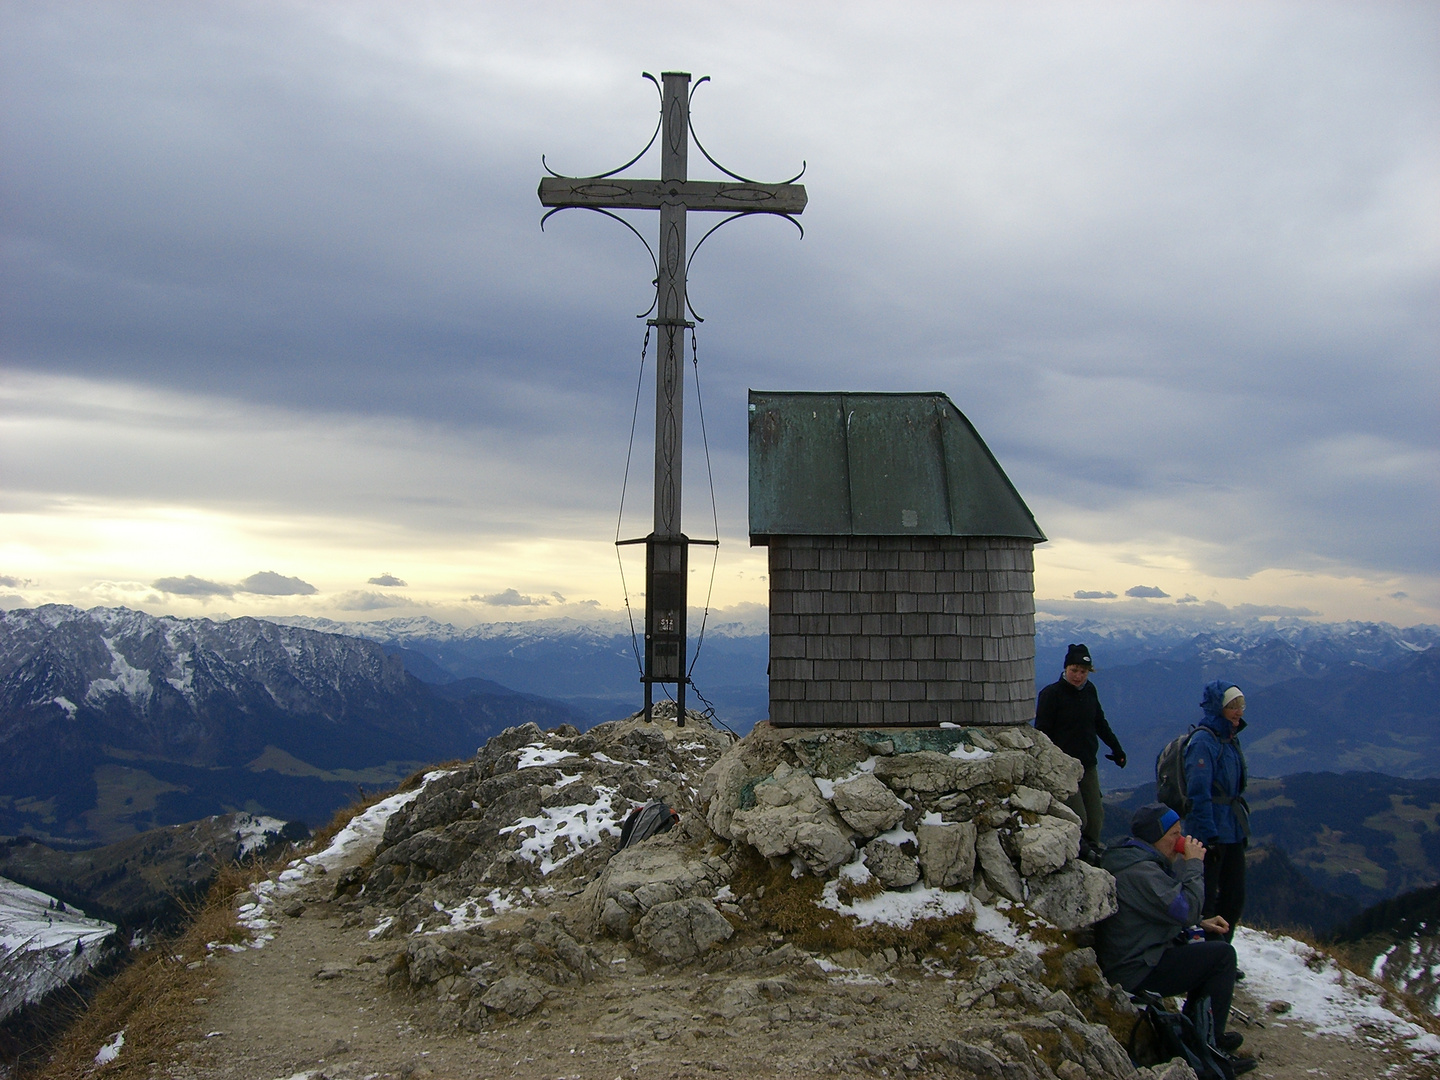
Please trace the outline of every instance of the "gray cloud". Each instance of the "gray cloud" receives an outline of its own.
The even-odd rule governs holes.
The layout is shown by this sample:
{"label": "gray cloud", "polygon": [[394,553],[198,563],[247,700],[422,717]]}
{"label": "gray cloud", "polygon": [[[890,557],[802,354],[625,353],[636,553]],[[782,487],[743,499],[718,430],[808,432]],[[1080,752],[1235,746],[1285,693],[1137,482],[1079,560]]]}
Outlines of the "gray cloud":
{"label": "gray cloud", "polygon": [[1183,605],[1197,603],[1199,602],[1198,598],[1192,594],[1186,594],[1186,595],[1176,600],[1176,604]]}
{"label": "gray cloud", "polygon": [[[1429,211],[1436,178],[1435,5],[1118,7],[909,5],[877,21],[867,6],[839,4],[821,26],[804,12],[698,5],[639,45],[631,28],[650,8],[574,9],[561,20],[498,4],[434,10],[420,18],[386,5],[148,8],[12,4],[0,13],[7,213],[0,229],[0,347],[13,374],[128,384],[190,397],[180,409],[61,398],[4,446],[6,494],[178,499],[219,509],[404,521],[425,537],[605,536],[614,520],[650,264],[628,233],[594,215],[562,214],[541,235],[534,191],[541,154],[574,173],[610,167],[649,134],[654,100],[637,72],[672,54],[717,77],[696,96],[696,128],[718,157],[745,173],[778,178],[810,159],[805,241],[774,220],[739,221],[707,244],[691,274],[722,534],[746,538],[745,388],[950,389],[1054,537],[1183,546],[1200,572],[1241,578],[1269,567],[1435,579],[1438,491],[1436,241]],[[947,176],[943,199],[916,177]]]}
{"label": "gray cloud", "polygon": [[1143,586],[1137,585],[1126,590],[1125,596],[1135,598],[1167,598],[1170,594],[1155,586]]}
{"label": "gray cloud", "polygon": [[404,587],[408,585],[407,582],[387,572],[372,578],[367,579],[368,584],[386,587]]}
{"label": "gray cloud", "polygon": [[490,606],[505,607],[523,607],[546,606],[550,604],[550,597],[536,597],[519,593],[516,589],[510,588],[499,593],[484,595],[475,594],[467,598],[472,602],[476,602]]}
{"label": "gray cloud", "polygon": [[399,608],[414,608],[424,606],[402,595],[380,593],[358,590],[338,594],[334,600],[334,605],[338,610],[363,612]]}
{"label": "gray cloud", "polygon": [[191,575],[180,577],[163,577],[151,583],[153,588],[172,595],[202,598],[217,596],[233,597],[235,593],[235,586],[207,580]]}
{"label": "gray cloud", "polygon": [[34,583],[29,579],[24,579],[10,575],[0,575],[0,587],[17,588],[25,588],[30,586]]}
{"label": "gray cloud", "polygon": [[1111,591],[1077,590],[1073,595],[1075,599],[1081,600],[1115,599],[1117,594]]}
{"label": "gray cloud", "polygon": [[259,595],[278,596],[313,595],[318,591],[315,586],[297,577],[285,576],[273,571],[262,571],[251,575],[238,584],[237,590]]}

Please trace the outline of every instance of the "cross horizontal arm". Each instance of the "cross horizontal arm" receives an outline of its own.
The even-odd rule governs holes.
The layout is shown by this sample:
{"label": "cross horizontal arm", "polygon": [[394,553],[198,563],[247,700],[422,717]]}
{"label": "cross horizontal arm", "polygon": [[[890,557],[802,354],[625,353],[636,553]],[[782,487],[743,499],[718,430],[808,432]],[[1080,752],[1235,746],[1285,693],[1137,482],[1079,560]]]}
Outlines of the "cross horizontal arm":
{"label": "cross horizontal arm", "polygon": [[783,214],[801,214],[807,202],[805,187],[799,184],[765,184],[703,181],[602,179],[544,177],[539,184],[539,197],[543,206],[556,208],[585,207],[612,209],[658,209],[665,205],[683,207],[686,211],[759,212]]}

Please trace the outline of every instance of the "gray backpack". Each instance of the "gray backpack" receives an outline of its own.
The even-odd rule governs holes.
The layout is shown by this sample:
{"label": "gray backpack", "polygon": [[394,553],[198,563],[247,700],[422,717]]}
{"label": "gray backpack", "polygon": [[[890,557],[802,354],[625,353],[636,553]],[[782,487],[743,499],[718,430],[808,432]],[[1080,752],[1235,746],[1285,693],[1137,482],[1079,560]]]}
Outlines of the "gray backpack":
{"label": "gray backpack", "polygon": [[1196,729],[1193,725],[1188,732],[1173,739],[1163,747],[1156,759],[1156,799],[1184,817],[1192,810],[1193,802],[1188,795],[1184,764],[1185,753],[1188,743]]}
{"label": "gray backpack", "polygon": [[669,831],[678,820],[678,815],[662,801],[653,800],[634,810],[628,815],[622,827],[620,838],[620,850],[631,846],[659,833]]}

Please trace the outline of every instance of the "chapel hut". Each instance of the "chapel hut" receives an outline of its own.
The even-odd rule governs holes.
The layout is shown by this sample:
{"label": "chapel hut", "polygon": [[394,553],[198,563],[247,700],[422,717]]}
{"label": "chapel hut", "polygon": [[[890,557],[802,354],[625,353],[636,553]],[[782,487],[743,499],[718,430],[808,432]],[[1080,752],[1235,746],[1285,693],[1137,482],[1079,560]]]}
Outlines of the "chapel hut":
{"label": "chapel hut", "polygon": [[943,393],[749,392],[749,512],[751,543],[768,547],[770,594],[770,721],[777,726],[1008,725],[1029,722],[1035,713],[1033,547],[1046,539],[1023,500],[970,422]]}

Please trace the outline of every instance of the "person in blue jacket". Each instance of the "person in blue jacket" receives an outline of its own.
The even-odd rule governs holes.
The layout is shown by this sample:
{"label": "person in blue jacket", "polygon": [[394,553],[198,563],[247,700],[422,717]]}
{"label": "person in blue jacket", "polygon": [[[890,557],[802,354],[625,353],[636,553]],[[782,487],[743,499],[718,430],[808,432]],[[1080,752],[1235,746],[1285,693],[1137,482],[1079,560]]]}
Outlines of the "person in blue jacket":
{"label": "person in blue jacket", "polygon": [[1205,686],[1201,703],[1203,717],[1185,747],[1185,777],[1192,810],[1186,817],[1186,829],[1206,847],[1204,916],[1221,916],[1229,926],[1224,934],[1206,933],[1230,942],[1243,911],[1245,896],[1245,852],[1250,836],[1248,805],[1244,797],[1248,770],[1238,734],[1246,728],[1244,695],[1238,686],[1221,679]]}

